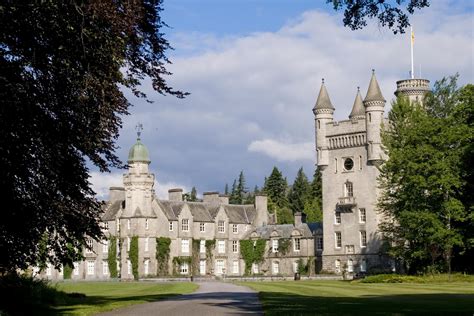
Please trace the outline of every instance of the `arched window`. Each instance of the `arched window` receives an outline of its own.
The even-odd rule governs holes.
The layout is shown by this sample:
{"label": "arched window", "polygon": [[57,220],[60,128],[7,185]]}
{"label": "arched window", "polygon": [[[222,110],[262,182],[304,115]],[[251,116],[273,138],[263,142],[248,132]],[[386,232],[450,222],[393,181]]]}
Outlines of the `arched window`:
{"label": "arched window", "polygon": [[320,120],[317,121],[318,127],[319,130],[320,128]]}
{"label": "arched window", "polygon": [[371,113],[369,113],[369,122],[371,122]]}

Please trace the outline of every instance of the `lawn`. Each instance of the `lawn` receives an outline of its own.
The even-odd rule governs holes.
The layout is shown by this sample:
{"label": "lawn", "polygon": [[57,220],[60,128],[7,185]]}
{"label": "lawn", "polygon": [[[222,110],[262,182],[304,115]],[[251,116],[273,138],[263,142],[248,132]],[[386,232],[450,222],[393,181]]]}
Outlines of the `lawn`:
{"label": "lawn", "polygon": [[266,315],[300,315],[304,314],[335,315],[415,315],[423,314],[432,315],[454,314],[459,315],[474,315],[474,283],[464,283],[460,282],[446,283],[412,284],[414,283],[380,284],[351,283],[346,281],[287,281],[285,282],[245,282],[239,283],[258,291]]}
{"label": "lawn", "polygon": [[89,315],[104,311],[107,311],[130,305],[154,301],[175,295],[190,293],[197,289],[198,285],[191,283],[169,283],[135,282],[66,282],[57,284],[57,288],[68,293],[82,293],[86,295],[85,297],[69,297],[66,304],[55,307],[56,312],[60,314]]}

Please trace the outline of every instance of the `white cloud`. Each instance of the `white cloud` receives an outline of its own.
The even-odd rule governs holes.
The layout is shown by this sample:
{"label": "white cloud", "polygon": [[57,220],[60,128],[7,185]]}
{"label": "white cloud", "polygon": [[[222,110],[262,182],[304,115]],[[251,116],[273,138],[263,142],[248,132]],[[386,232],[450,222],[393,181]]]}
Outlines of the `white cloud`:
{"label": "white cloud", "polygon": [[[410,67],[409,34],[397,35],[373,25],[356,32],[342,26],[342,15],[332,15],[319,11],[308,11],[276,32],[255,33],[244,37],[217,37],[212,34],[173,34],[179,41],[177,48],[190,54],[177,53],[172,59],[170,83],[173,87],[191,92],[190,96],[183,100],[167,97],[156,97],[156,104],[150,104],[131,98],[136,106],[131,109],[132,115],[125,118],[119,144],[122,148],[118,153],[121,158],[126,158],[127,152],[134,140],[134,126],[138,120],[146,126],[141,139],[148,147],[158,180],[164,183],[181,183],[197,187],[198,191],[216,190],[231,182],[242,169],[246,173],[249,186],[261,185],[265,176],[271,171],[265,167],[280,162],[279,166],[290,180],[302,164],[309,171],[314,167],[314,118],[311,110],[317,97],[321,80],[324,76],[332,102],[336,109],[335,120],[348,119],[358,85],[364,95],[367,88],[372,68],[375,68],[382,91],[387,100],[392,99],[397,80],[407,78]],[[415,58],[417,73],[421,62],[423,76],[432,81],[459,72],[461,84],[474,81],[472,13],[456,9],[456,2],[437,1],[412,18],[416,35]],[[254,155],[255,151],[266,155]],[[387,112],[391,105],[387,102]]]}
{"label": "white cloud", "polygon": [[[97,199],[104,200],[108,199],[109,188],[114,186],[119,187],[123,187],[123,174],[116,172],[108,173],[94,172],[90,172],[90,176],[89,180],[91,184],[93,189],[96,193]],[[188,192],[191,190],[186,186],[173,182],[165,182],[161,183],[156,180],[154,186],[156,196],[161,199],[168,199],[168,190],[174,188],[182,188],[184,192]]]}
{"label": "white cloud", "polygon": [[249,144],[248,149],[251,152],[260,152],[278,161],[288,161],[292,162],[306,160],[312,161],[315,159],[314,152],[314,144],[309,142],[305,143],[285,143],[270,139],[265,139],[263,140],[257,140],[253,141]]}

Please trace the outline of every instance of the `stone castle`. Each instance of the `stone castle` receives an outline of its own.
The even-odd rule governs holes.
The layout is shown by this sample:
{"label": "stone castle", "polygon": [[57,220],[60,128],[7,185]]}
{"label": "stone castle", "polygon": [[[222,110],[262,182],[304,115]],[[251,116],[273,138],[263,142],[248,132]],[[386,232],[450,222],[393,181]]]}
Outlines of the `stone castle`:
{"label": "stone castle", "polygon": [[[149,170],[150,159],[147,148],[138,137],[128,156],[128,170],[123,176],[123,186],[110,188],[109,200],[104,207],[102,226],[108,239],[98,242],[91,239],[84,251],[84,260],[75,263],[71,279],[110,279],[110,266],[109,257],[111,237],[115,237],[118,275],[122,279],[133,279],[130,247],[132,238],[138,239],[138,274],[140,278],[158,275],[157,238],[164,237],[169,239],[169,257],[161,274],[188,276],[242,276],[247,273],[270,276],[290,276],[299,271],[301,266],[306,266],[310,275],[323,271],[337,273],[361,273],[376,269],[390,269],[393,263],[380,252],[382,244],[377,229],[380,219],[375,207],[379,192],[377,186],[378,167],[386,158],[382,148],[380,132],[383,127],[385,101],[373,72],[365,99],[358,91],[348,120],[337,122],[333,120],[334,109],[323,81],[313,112],[315,117],[317,164],[322,173],[323,189],[323,223],[307,223],[303,213],[295,213],[294,224],[277,225],[267,209],[267,196],[258,194],[253,205],[230,205],[228,196],[213,192],[203,193],[203,202],[191,202],[183,200],[183,189],[170,189],[168,200],[157,199],[153,188],[155,177]],[[396,95],[406,95],[413,101],[420,101],[429,88],[429,80],[419,79],[398,80]],[[246,263],[241,252],[240,240],[266,241],[262,262],[253,262],[250,272],[245,270]],[[61,279],[63,274],[49,266],[41,275],[51,279]]]}

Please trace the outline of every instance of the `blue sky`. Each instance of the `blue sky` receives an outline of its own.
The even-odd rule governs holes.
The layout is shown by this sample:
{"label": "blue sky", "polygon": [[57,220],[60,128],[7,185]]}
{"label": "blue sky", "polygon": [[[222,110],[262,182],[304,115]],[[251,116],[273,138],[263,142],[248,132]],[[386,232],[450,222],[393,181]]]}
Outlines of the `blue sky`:
{"label": "blue sky", "polygon": [[[140,121],[144,126],[142,140],[149,149],[152,162],[150,167],[158,179],[154,190],[163,198],[169,188],[182,187],[187,191],[194,185],[200,193],[207,191],[222,191],[226,183],[231,184],[242,169],[245,173],[248,187],[260,186],[273,167],[278,166],[291,183],[301,165],[309,177],[313,172],[315,163],[313,117],[311,110],[317,97],[321,80],[324,76],[332,102],[336,108],[335,120],[347,119],[358,87],[365,95],[372,68],[376,68],[376,74],[386,100],[392,100],[396,80],[407,78],[410,69],[409,40],[408,35],[396,35],[372,22],[364,30],[354,31],[343,27],[341,13],[334,12],[323,0],[261,0],[219,1],[165,0],[162,19],[172,27],[163,31],[175,50],[168,53],[173,63],[168,68],[173,74],[168,81],[174,88],[191,92],[190,96],[183,100],[156,95],[145,80],[143,88],[155,103],[149,104],[126,93],[133,105],[124,122],[118,142],[117,156],[125,160],[136,137],[134,126]],[[415,73],[433,82],[445,76],[459,72],[461,85],[474,81],[474,40],[473,1],[436,1],[412,17],[415,33]],[[121,184],[122,170],[113,170],[110,175],[91,171],[91,181],[100,198],[107,198],[107,187]],[[390,102],[386,102],[386,113],[390,108]]]}

